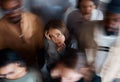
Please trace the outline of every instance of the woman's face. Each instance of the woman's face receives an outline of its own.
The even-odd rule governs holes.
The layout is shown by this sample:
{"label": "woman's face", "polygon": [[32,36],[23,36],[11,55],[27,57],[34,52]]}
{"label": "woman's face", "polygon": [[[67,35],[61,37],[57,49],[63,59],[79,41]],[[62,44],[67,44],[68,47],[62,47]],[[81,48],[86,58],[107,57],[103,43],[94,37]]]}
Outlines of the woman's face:
{"label": "woman's face", "polygon": [[59,78],[60,77],[61,78],[61,82],[75,82],[81,79],[83,76],[82,74],[75,70],[68,68],[65,67],[60,65],[61,66],[58,66],[54,69],[52,70],[51,75],[53,78]]}
{"label": "woman's face", "polygon": [[53,29],[51,28],[48,33],[50,37],[50,38],[58,47],[63,45],[65,41],[65,36],[64,36],[62,32],[61,34],[61,31],[57,29]]}

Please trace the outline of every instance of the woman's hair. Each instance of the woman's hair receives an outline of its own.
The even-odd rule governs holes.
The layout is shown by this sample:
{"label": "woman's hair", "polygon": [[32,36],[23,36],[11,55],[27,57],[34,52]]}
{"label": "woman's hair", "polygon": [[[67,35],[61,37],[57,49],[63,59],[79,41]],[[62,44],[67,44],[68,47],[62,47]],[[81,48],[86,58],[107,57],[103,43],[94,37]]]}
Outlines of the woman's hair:
{"label": "woman's hair", "polygon": [[62,34],[63,32],[63,34],[67,40],[69,36],[68,28],[67,30],[67,28],[63,21],[56,19],[52,19],[54,20],[51,20],[47,23],[45,27],[44,32],[45,33],[51,29],[57,29],[61,31]]}
{"label": "woman's hair", "polygon": [[16,52],[10,49],[2,49],[4,50],[0,50],[0,67],[3,67],[9,64],[15,63],[19,63],[21,67],[26,67],[26,63],[22,60]]}

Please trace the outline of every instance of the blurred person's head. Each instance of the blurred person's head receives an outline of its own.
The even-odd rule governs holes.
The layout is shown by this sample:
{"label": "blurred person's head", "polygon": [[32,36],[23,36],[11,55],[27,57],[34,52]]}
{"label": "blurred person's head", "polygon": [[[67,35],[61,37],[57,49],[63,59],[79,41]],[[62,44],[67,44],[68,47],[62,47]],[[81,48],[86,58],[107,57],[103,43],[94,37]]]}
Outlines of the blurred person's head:
{"label": "blurred person's head", "polygon": [[79,2],[79,8],[82,14],[91,14],[93,9],[95,8],[95,5],[93,1],[91,0],[81,0],[81,2]]}
{"label": "blurred person's head", "polygon": [[105,29],[111,34],[118,34],[118,33],[120,26],[120,0],[112,0],[108,5],[106,12],[104,21],[105,25]]}
{"label": "blurred person's head", "polygon": [[96,9],[99,3],[99,0],[78,0],[76,1],[77,5],[76,3],[76,8],[80,8],[80,3],[83,1],[92,1],[94,4],[94,6]]}
{"label": "blurred person's head", "polygon": [[52,20],[48,22],[45,27],[45,37],[48,39],[53,41],[56,45],[57,46],[59,47],[60,46],[64,44],[65,44],[65,40],[67,40],[69,35],[69,33],[66,26],[65,25],[61,20]]}
{"label": "blurred person's head", "polygon": [[8,21],[12,23],[16,23],[15,24],[20,22],[21,18],[21,12],[22,8],[21,10],[22,0],[0,0],[2,2],[0,3],[2,12],[3,13],[6,18],[7,16]]}
{"label": "blurred person's head", "polygon": [[10,49],[2,49],[4,50],[0,50],[0,78],[11,79],[9,80],[17,79],[22,77],[26,74],[27,68],[25,62],[20,58],[16,52]]}
{"label": "blurred person's head", "polygon": [[58,78],[62,79],[61,80],[61,82],[76,82],[83,78],[87,80],[90,80],[91,76],[92,78],[92,74],[91,69],[90,71],[88,64],[87,66],[86,55],[83,53],[82,53],[77,50],[73,49],[68,49],[63,57],[57,62],[56,62],[55,66],[51,69],[51,75],[53,79]]}
{"label": "blurred person's head", "polygon": [[91,0],[79,0],[78,3],[78,7],[83,17],[83,19],[88,20],[90,20],[92,13],[93,9],[97,8],[96,7],[95,3]]}

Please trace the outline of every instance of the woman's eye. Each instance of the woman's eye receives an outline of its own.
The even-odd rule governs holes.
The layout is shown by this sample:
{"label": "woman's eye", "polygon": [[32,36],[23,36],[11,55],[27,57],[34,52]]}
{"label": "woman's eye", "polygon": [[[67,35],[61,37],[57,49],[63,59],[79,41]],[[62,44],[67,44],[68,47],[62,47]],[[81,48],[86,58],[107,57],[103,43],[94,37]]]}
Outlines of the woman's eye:
{"label": "woman's eye", "polygon": [[62,34],[57,34],[57,37],[60,37],[61,35]]}

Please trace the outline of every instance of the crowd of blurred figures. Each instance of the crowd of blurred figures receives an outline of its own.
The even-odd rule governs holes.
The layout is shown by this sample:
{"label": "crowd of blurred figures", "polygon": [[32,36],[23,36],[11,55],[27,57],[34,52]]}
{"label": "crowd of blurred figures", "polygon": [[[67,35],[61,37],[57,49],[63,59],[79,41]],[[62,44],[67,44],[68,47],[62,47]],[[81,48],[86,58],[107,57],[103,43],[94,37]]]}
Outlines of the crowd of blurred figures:
{"label": "crowd of blurred figures", "polygon": [[119,60],[120,42],[120,0],[0,0],[0,82],[120,82],[120,58]]}

